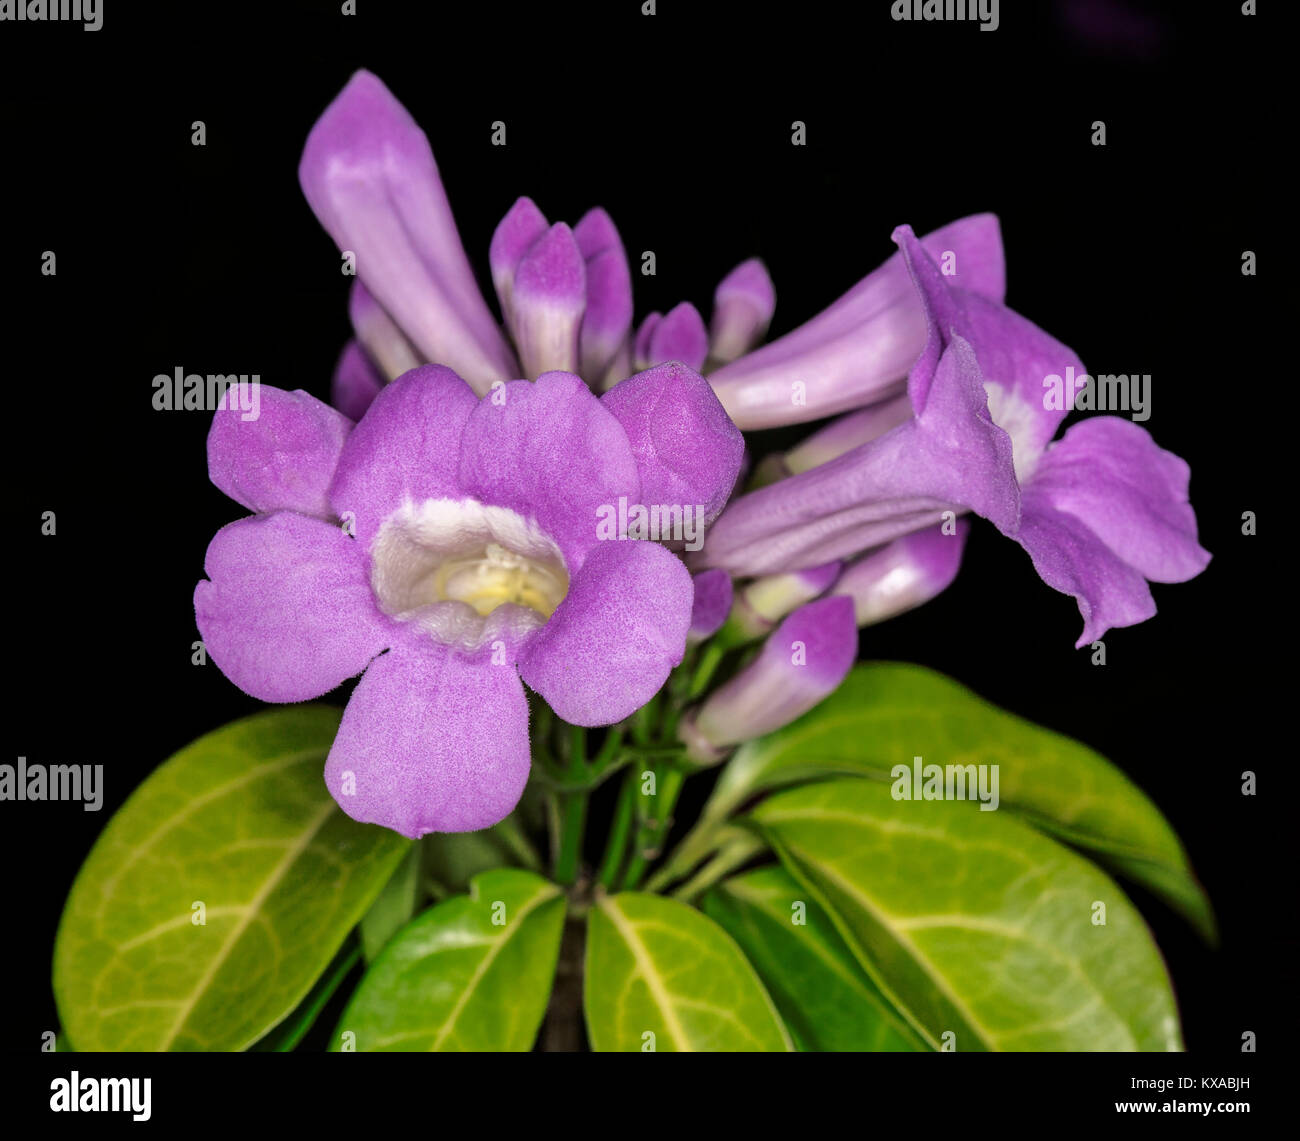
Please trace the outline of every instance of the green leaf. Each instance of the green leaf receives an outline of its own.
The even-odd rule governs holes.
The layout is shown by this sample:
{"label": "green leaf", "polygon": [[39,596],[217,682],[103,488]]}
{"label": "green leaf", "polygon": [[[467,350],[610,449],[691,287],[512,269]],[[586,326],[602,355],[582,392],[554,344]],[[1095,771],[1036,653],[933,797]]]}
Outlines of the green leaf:
{"label": "green leaf", "polygon": [[390,940],[357,989],[334,1034],[331,1048],[370,1051],[526,1051],[531,1048],[545,1013],[557,962],[567,903],[558,886],[521,869],[498,869],[474,876],[469,895],[451,898],[421,913]]}
{"label": "green leaf", "polygon": [[410,842],[385,829],[353,822],[333,804],[320,774],[340,718],[338,710],[310,705],[272,710],[223,726],[181,750],[154,772],[109,822],[78,874],[61,919],[54,954],[54,988],[63,1024],[80,1050],[242,1050],[260,1039],[302,1002],[405,854]]}
{"label": "green leaf", "polygon": [[294,1050],[315,1024],[322,1011],[351,972],[362,961],[363,955],[358,939],[349,938],[325,972],[317,981],[307,996],[292,1013],[250,1049],[257,1052],[289,1052]]}
{"label": "green leaf", "polygon": [[373,962],[389,939],[415,914],[421,895],[421,847],[413,843],[400,865],[362,919],[359,928],[363,955],[367,963]]}
{"label": "green leaf", "polygon": [[705,822],[720,822],[752,795],[762,790],[841,774],[888,780],[895,764],[911,765],[914,756],[939,765],[997,764],[1001,804],[1018,812],[1036,826],[1080,848],[1166,900],[1212,941],[1215,929],[1212,909],[1192,871],[1179,839],[1157,808],[1123,773],[1087,746],[999,709],[948,678],[922,667],[892,663],[871,663],[856,667],[837,691],[804,717],[775,733],[745,745],[725,767],[702,817]]}
{"label": "green leaf", "polygon": [[703,909],[736,939],[766,985],[799,1048],[808,1051],[912,1051],[929,1049],[921,1037],[883,996],[839,936],[830,917],[789,874],[779,867],[767,867],[734,877],[711,889],[702,902]]}
{"label": "green leaf", "polygon": [[[934,1046],[942,1045],[945,1032],[954,1032],[956,1049],[1125,1051],[1181,1049],[1175,1004],[1163,962],[1137,911],[1108,877],[1085,859],[1006,813],[972,811],[970,806],[953,802],[895,800],[888,786],[874,781],[838,780],[782,792],[762,803],[751,816],[791,873],[827,908],[844,938],[883,991]],[[1098,903],[1105,905],[1105,925],[1094,925]]]}
{"label": "green leaf", "polygon": [[593,1049],[600,1051],[785,1051],[793,1048],[787,1032],[753,968],[727,933],[708,917],[678,901],[647,894],[628,892],[600,898],[589,913],[584,998],[588,1033]]}

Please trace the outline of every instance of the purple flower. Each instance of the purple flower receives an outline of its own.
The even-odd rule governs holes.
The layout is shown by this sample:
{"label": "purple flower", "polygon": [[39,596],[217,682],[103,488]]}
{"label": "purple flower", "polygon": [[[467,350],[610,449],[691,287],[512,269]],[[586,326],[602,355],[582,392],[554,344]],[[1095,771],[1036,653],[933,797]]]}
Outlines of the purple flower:
{"label": "purple flower", "polygon": [[701,561],[739,575],[766,574],[815,566],[877,547],[943,521],[946,514],[973,510],[1025,547],[1044,582],[1076,598],[1085,623],[1079,646],[1099,638],[1109,628],[1139,623],[1156,613],[1148,582],[1184,582],[1203,570],[1210,556],[1197,544],[1195,515],[1187,499],[1189,471],[1183,460],[1158,448],[1143,428],[1115,417],[1093,417],[1077,424],[1053,441],[1065,412],[1044,389],[1050,379],[1085,372],[1074,353],[1018,314],[981,294],[949,282],[908,226],[894,231],[927,324],[924,346],[909,373],[906,393],[911,415],[895,424],[895,407],[873,419],[865,413],[823,431],[819,444],[835,457],[735,500],[710,531]]}
{"label": "purple flower", "polygon": [[694,605],[691,577],[677,555],[655,542],[597,541],[599,514],[612,503],[672,492],[683,502],[721,508],[738,472],[743,443],[705,380],[679,364],[632,376],[599,399],[571,372],[552,372],[496,387],[482,400],[449,367],[421,366],[381,389],[357,425],[307,394],[263,387],[260,419],[244,422],[236,412],[217,412],[207,445],[214,484],[257,514],[224,527],[212,540],[194,599],[198,626],[214,663],[242,690],[265,701],[290,702],[316,698],[363,671],[326,763],[326,785],[348,815],[416,837],[431,831],[469,831],[489,826],[512,811],[529,772],[528,712],[521,677],[567,721],[582,725],[608,724],[626,717],[650,699],[682,656]]}

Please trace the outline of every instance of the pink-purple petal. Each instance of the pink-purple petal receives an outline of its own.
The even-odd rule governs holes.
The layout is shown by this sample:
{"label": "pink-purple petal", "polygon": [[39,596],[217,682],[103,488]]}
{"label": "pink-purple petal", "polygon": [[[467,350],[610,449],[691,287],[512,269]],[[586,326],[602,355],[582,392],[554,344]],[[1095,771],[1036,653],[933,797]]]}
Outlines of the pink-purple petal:
{"label": "pink-purple petal", "polygon": [[322,518],[332,515],[327,492],[353,421],[304,391],[289,392],[267,385],[260,386],[258,419],[250,420],[237,404],[216,411],[207,441],[208,470],[212,483],[232,499],[256,513],[287,509]]}
{"label": "pink-purple petal", "polygon": [[368,561],[360,547],[337,526],[288,511],[244,519],[228,525],[216,533],[205,555],[206,580],[199,581],[194,596],[196,619],[207,653],[226,676],[245,693],[268,702],[293,702],[316,698],[361,672],[372,658],[390,644],[396,627],[377,609],[368,580]]}
{"label": "pink-purple petal", "polygon": [[639,502],[640,482],[636,464],[626,433],[616,418],[574,373],[549,371],[534,381],[513,381],[480,402],[465,422],[457,481],[464,494],[487,504],[502,506],[536,522],[560,548],[572,577],[596,541],[601,507],[616,507],[621,495],[631,503]]}
{"label": "pink-purple petal", "polygon": [[661,687],[671,669],[681,662],[692,614],[693,588],[690,574],[678,558],[658,543],[629,540],[598,543],[549,622],[524,650],[520,662],[520,675],[564,721],[585,726],[612,724],[644,705]]}
{"label": "pink-purple petal", "polygon": [[708,352],[708,333],[703,320],[696,308],[688,302],[682,302],[667,313],[654,327],[649,339],[648,352],[649,363],[653,365],[674,361],[680,362],[697,371],[703,368]]}
{"label": "pink-purple petal", "polygon": [[329,497],[336,516],[348,520],[360,545],[367,551],[383,521],[404,502],[438,498],[461,498],[458,480],[461,433],[479,402],[466,383],[448,368],[428,364],[399,377],[380,392],[345,444]]}
{"label": "pink-purple petal", "polygon": [[359,341],[351,340],[346,343],[335,368],[331,383],[331,404],[352,421],[359,421],[384,386],[386,380],[377,370]]}
{"label": "pink-purple petal", "polygon": [[342,809],[355,820],[381,825],[414,839],[431,832],[466,832],[487,828],[505,818],[517,804],[528,778],[530,763],[527,701],[514,664],[493,665],[488,658],[467,658],[426,638],[410,635],[371,664],[349,701],[325,768],[325,784]]}
{"label": "pink-purple petal", "polygon": [[600,401],[618,419],[629,439],[640,476],[642,497],[646,504],[703,506],[705,522],[711,522],[724,506],[737,478],[744,450],[743,436],[726,414],[707,381],[690,367],[672,362],[641,372],[612,387]]}

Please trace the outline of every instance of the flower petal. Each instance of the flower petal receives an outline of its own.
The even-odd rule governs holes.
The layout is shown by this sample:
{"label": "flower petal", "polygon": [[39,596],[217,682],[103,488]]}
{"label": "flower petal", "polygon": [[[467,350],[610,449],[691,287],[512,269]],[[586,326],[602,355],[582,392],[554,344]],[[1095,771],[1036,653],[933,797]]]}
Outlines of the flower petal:
{"label": "flower petal", "polygon": [[1157,610],[1145,577],[1136,569],[1121,559],[1077,517],[1060,511],[1031,487],[1024,496],[1021,525],[1015,539],[1026,549],[1040,578],[1052,588],[1075,597],[1085,624],[1076,648],[1092,643],[1112,627],[1132,626],[1153,617]]}
{"label": "flower petal", "polygon": [[382,522],[404,502],[438,498],[459,498],[458,471],[461,432],[478,402],[468,385],[451,370],[439,365],[427,365],[411,371],[384,387],[346,442],[330,492],[330,501],[338,518],[348,520],[361,547],[367,551]]}
{"label": "flower petal", "polygon": [[310,207],[341,250],[355,253],[357,272],[373,296],[427,359],[456,369],[481,394],[494,382],[517,375],[513,357],[480,293],[459,237],[427,138],[401,104],[375,75],[359,70],[321,116],[308,137],[299,167],[299,180]]}
{"label": "flower petal", "polygon": [[545,627],[521,653],[520,674],[566,722],[587,726],[611,724],[639,709],[659,690],[672,668],[681,662],[693,606],[693,585],[685,566],[670,551],[656,543],[630,540],[599,543],[573,581],[567,596]]}
{"label": "flower petal", "polygon": [[1152,582],[1183,582],[1201,573],[1212,557],[1198,543],[1195,513],[1188,501],[1190,470],[1183,459],[1158,447],[1145,429],[1116,416],[1088,418],[1074,425],[1044,454],[1030,485],[1037,500],[1076,517],[1116,555]]}
{"label": "flower petal", "polygon": [[723,570],[707,570],[693,576],[694,595],[689,633],[689,639],[693,642],[711,637],[722,625],[731,610],[733,599],[733,587],[730,576]]}
{"label": "flower petal", "polygon": [[533,382],[518,380],[501,387],[475,408],[464,425],[458,481],[461,491],[483,503],[507,507],[524,518],[533,518],[560,548],[572,578],[590,549],[596,544],[600,507],[617,504],[620,495],[638,503],[640,482],[631,447],[623,427],[574,373],[549,371]]}
{"label": "flower petal", "polygon": [[629,439],[640,476],[642,496],[646,504],[702,505],[706,524],[716,518],[734,487],[744,452],[743,436],[726,414],[708,382],[694,370],[677,362],[658,366],[623,380],[601,397],[601,403],[618,419]]}
{"label": "flower petal", "polygon": [[258,419],[247,420],[237,403],[216,412],[207,440],[208,469],[211,482],[236,502],[257,513],[287,509],[322,518],[331,516],[327,492],[353,422],[341,413],[301,390],[290,392],[260,384]]}
{"label": "flower petal", "polygon": [[229,680],[251,696],[269,702],[293,702],[316,698],[361,672],[372,658],[390,644],[396,627],[377,608],[368,582],[367,561],[360,546],[334,525],[288,511],[244,519],[226,526],[215,535],[205,555],[206,580],[198,582],[194,597],[197,623],[207,652]]}
{"label": "flower petal", "polygon": [[325,767],[325,784],[343,810],[357,821],[379,824],[414,839],[430,832],[465,832],[487,828],[505,818],[517,804],[528,778],[530,762],[527,701],[513,664],[494,665],[488,657],[467,658],[427,638],[407,638],[372,663],[350,699]]}
{"label": "flower petal", "polygon": [[335,369],[331,383],[331,404],[352,421],[359,421],[385,384],[383,376],[379,373],[358,341],[351,340],[346,343]]}

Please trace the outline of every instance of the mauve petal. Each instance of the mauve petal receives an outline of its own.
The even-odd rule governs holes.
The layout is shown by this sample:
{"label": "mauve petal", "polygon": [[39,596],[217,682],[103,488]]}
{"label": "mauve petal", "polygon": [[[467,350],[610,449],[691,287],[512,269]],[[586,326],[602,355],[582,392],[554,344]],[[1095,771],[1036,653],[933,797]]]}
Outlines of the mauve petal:
{"label": "mauve petal", "polygon": [[372,663],[351,697],[325,767],[325,784],[342,809],[355,820],[382,825],[414,839],[430,832],[466,832],[487,828],[505,818],[517,804],[528,778],[530,763],[527,699],[513,664],[493,665],[487,657],[468,659],[426,638],[408,637]]}
{"label": "mauve petal", "polygon": [[689,632],[689,639],[694,642],[708,638],[720,628],[730,612],[733,599],[733,587],[730,576],[723,570],[707,570],[693,576],[694,596]]}
{"label": "mauve petal", "polygon": [[[820,314],[791,333],[713,372],[709,378],[734,421],[744,430],[810,421],[877,401],[911,369],[927,339],[927,323],[904,259],[898,252]],[[952,284],[1001,302],[1006,280],[997,217],[987,214],[963,218],[921,239],[921,245],[935,257],[954,254]]]}
{"label": "mauve petal", "polygon": [[1122,559],[1080,519],[1057,509],[1031,486],[1023,497],[1022,520],[1016,539],[1027,551],[1040,578],[1052,588],[1075,597],[1085,624],[1076,649],[1097,640],[1110,628],[1134,625],[1153,617],[1157,610],[1145,577]]}
{"label": "mauve petal", "polygon": [[237,405],[216,412],[206,443],[210,481],[228,496],[256,513],[287,509],[322,518],[332,515],[327,492],[353,421],[302,390],[291,392],[260,384],[259,413],[257,420],[243,420],[244,414]]}
{"label": "mauve petal", "polygon": [[697,371],[703,368],[708,352],[708,334],[703,319],[694,306],[687,302],[682,302],[667,313],[655,326],[650,337],[648,349],[649,361],[652,366],[672,361],[678,361]]}
{"label": "mauve petal", "polygon": [[368,580],[368,561],[359,545],[330,523],[287,511],[240,520],[223,528],[214,536],[205,556],[206,579],[198,583],[194,597],[197,623],[208,655],[232,682],[252,697],[271,702],[295,702],[319,697],[362,671],[373,657],[389,645],[397,627],[378,610]]}
{"label": "mauve petal", "polygon": [[735,360],[761,341],[773,316],[775,305],[775,293],[771,278],[763,262],[757,258],[752,258],[739,265],[724,277],[715,291],[710,333],[710,358],[722,365]]}
{"label": "mauve petal", "polygon": [[1183,582],[1201,573],[1212,557],[1198,543],[1195,513],[1188,501],[1189,467],[1181,458],[1158,447],[1145,429],[1117,417],[1094,417],[1075,424],[1043,456],[1029,484],[1036,499],[1077,518],[1118,556],[1152,582]]}
{"label": "mauve petal", "polygon": [[345,416],[354,421],[360,420],[385,384],[384,378],[379,373],[363,348],[356,340],[351,340],[345,345],[335,369],[331,383],[331,404]]}
{"label": "mauve petal", "polygon": [[616,506],[621,495],[631,503],[639,502],[640,482],[630,443],[620,423],[576,374],[550,371],[531,381],[512,381],[481,402],[464,423],[458,481],[463,493],[485,503],[509,508],[522,517],[534,519],[561,550],[571,577],[578,571],[589,549],[595,545],[600,506]]}
{"label": "mauve petal", "polygon": [[672,668],[681,662],[692,613],[693,589],[691,577],[680,560],[658,543],[627,540],[598,543],[573,581],[567,596],[544,628],[524,650],[520,660],[520,675],[566,722],[586,726],[613,724],[643,706],[661,687]]}
{"label": "mauve petal", "polygon": [[330,491],[330,502],[338,518],[350,518],[353,534],[366,552],[384,520],[408,499],[417,503],[428,498],[462,498],[458,483],[461,432],[479,401],[466,383],[451,370],[439,365],[426,365],[407,373],[383,388],[346,441]]}
{"label": "mauve petal", "polygon": [[707,381],[691,368],[676,362],[657,366],[621,381],[601,398],[601,403],[618,419],[629,439],[640,477],[644,504],[704,506],[704,522],[711,522],[724,506],[737,478],[744,450],[743,436],[726,414]]}
{"label": "mauve petal", "polygon": [[341,249],[355,252],[358,273],[373,296],[427,359],[456,368],[479,393],[487,392],[492,382],[516,375],[514,359],[480,293],[462,246],[427,138],[401,104],[375,75],[359,70],[320,117],[307,138],[299,168],[299,181],[312,211]]}
{"label": "mauve petal", "polygon": [[530,248],[549,229],[546,217],[529,197],[520,197],[499,223],[492,237],[489,250],[489,263],[494,284],[507,326],[513,325],[513,309],[512,298],[515,274],[520,261]]}
{"label": "mauve petal", "polygon": [[358,277],[353,282],[349,295],[348,312],[355,335],[382,373],[385,381],[393,379],[425,362],[389,315],[377,302]]}

